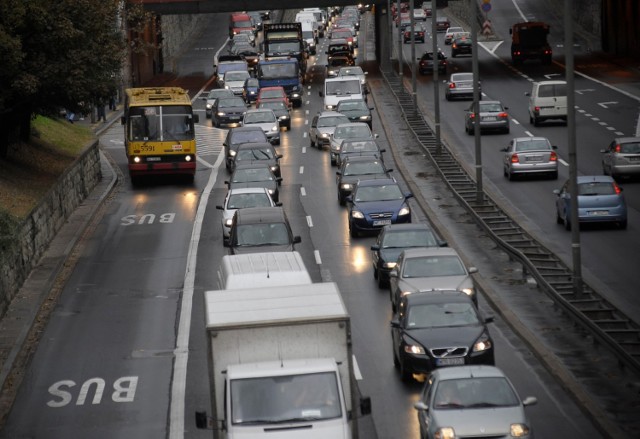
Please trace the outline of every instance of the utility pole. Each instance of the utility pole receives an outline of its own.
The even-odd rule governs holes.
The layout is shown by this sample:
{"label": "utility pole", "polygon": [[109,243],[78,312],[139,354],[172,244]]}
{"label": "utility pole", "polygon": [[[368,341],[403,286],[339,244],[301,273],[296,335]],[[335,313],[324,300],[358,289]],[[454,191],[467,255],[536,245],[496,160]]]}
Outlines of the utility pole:
{"label": "utility pole", "polygon": [[436,147],[435,152],[436,156],[441,155],[441,144],[440,121],[440,115],[439,92],[440,87],[439,82],[439,62],[437,40],[437,5],[434,4],[432,8],[432,51],[433,73],[434,97],[435,130]]}
{"label": "utility pole", "polygon": [[478,44],[477,40],[478,34],[478,5],[476,0],[472,0],[472,32],[471,36],[472,40],[472,59],[473,81],[473,112],[475,116],[473,127],[474,127],[475,150],[476,186],[476,202],[481,205],[484,201],[483,192],[483,183],[482,158],[479,113],[479,102],[480,98],[479,81],[478,48]]}

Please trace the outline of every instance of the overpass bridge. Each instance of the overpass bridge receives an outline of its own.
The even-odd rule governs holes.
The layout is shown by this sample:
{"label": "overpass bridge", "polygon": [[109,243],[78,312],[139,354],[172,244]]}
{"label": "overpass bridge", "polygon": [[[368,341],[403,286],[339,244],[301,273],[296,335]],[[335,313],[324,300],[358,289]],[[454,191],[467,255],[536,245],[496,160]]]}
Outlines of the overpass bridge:
{"label": "overpass bridge", "polygon": [[[145,10],[161,15],[212,13],[259,10],[276,10],[287,9],[291,6],[282,0],[142,0],[141,3]],[[359,2],[355,0],[296,0],[295,5],[296,10],[310,7],[339,6],[355,5]],[[374,4],[387,5],[387,0],[371,0],[366,2],[368,4]]]}

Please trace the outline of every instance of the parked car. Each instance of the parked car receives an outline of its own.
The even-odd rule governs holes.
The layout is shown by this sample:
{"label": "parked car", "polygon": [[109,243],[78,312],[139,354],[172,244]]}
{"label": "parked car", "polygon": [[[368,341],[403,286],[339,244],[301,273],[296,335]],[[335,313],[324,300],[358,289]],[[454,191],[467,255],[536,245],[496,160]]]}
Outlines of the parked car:
{"label": "parked car", "polygon": [[348,216],[350,237],[356,238],[363,233],[377,232],[383,227],[390,224],[405,223],[411,223],[411,209],[406,201],[414,195],[409,192],[403,192],[394,178],[388,179],[362,180],[355,185],[352,195],[347,198],[349,205],[349,212]]}
{"label": "parked car", "polygon": [[468,296],[458,291],[445,290],[419,293],[408,295],[402,298],[397,315],[391,322],[391,332],[394,365],[398,368],[403,381],[408,381],[416,374],[429,374],[438,368],[471,364],[495,365],[494,344],[486,324],[493,321],[493,317],[484,318]]}
{"label": "parked car", "polygon": [[291,119],[289,107],[284,99],[265,99],[257,104],[256,108],[263,109],[271,109],[275,114],[279,121],[281,127],[286,127],[287,131],[291,129]]}
{"label": "parked car", "polygon": [[338,102],[336,107],[336,111],[343,114],[348,118],[350,122],[363,122],[368,124],[370,129],[372,128],[372,113],[373,107],[369,107],[367,103],[362,99],[346,99]]}
{"label": "parked car", "polygon": [[[455,98],[473,99],[473,73],[466,73],[455,73],[451,74],[450,78],[446,85],[445,98],[449,101]],[[480,94],[480,100],[482,99],[481,90],[481,84],[479,81],[478,85]]]}
{"label": "parked car", "polygon": [[400,254],[396,266],[390,273],[390,298],[393,311],[397,311],[398,305],[403,297],[410,294],[423,291],[450,290],[458,290],[468,295],[477,306],[477,294],[471,274],[476,273],[478,268],[472,267],[467,268],[455,249],[447,247],[435,247],[433,248],[421,248],[407,249]]}
{"label": "parked car", "polygon": [[472,54],[472,41],[470,37],[465,35],[458,35],[452,40],[451,49],[451,56],[454,58],[461,54],[465,54],[470,55]]}
{"label": "parked car", "polygon": [[295,244],[301,243],[301,237],[293,234],[289,221],[282,207],[253,207],[237,210],[233,218],[228,244],[230,254],[256,253],[286,251],[295,251]]}
{"label": "parked car", "polygon": [[[281,177],[281,172],[279,160],[282,158],[282,154],[278,154],[272,144],[268,143],[248,143],[239,145],[233,161],[232,170],[239,165],[249,163],[263,163],[267,164],[276,177]],[[279,185],[281,179],[277,181]]]}
{"label": "parked car", "polygon": [[[418,69],[420,74],[425,75],[433,72],[433,52],[427,51],[418,59]],[[438,50],[438,73],[442,74],[446,73],[448,64],[446,55],[442,51]]]}
{"label": "parked car", "polygon": [[282,204],[274,202],[266,188],[261,187],[259,188],[236,188],[228,190],[222,205],[217,205],[216,208],[222,211],[221,225],[224,241],[228,240],[233,217],[237,209],[253,207],[274,207]]}
{"label": "parked car", "polygon": [[461,27],[449,27],[446,31],[445,33],[444,40],[445,45],[450,45],[452,42],[454,34],[458,32],[464,32],[464,29]]}
{"label": "parked car", "polygon": [[224,88],[220,89],[214,89],[210,90],[206,97],[202,98],[206,100],[205,109],[205,113],[207,118],[212,118],[212,109],[217,99],[221,97],[233,97],[234,95],[232,91]]}
{"label": "parked car", "polygon": [[[611,176],[597,175],[595,176],[577,176],[577,182],[578,192],[577,196],[578,208],[578,220],[580,224],[589,223],[616,223],[622,230],[627,228],[627,205],[622,189]],[[558,224],[563,224],[568,231],[571,227],[571,197],[569,189],[569,180],[558,190],[553,190],[556,195],[556,218]]]}
{"label": "parked car", "polygon": [[251,163],[236,166],[229,180],[225,182],[229,189],[242,188],[264,187],[268,190],[269,194],[275,202],[279,202],[279,191],[278,186],[281,179],[275,176],[268,165],[264,163]]}
{"label": "parked car", "polygon": [[533,429],[525,412],[525,407],[536,404],[538,399],[530,395],[522,401],[513,385],[504,373],[496,367],[485,365],[468,365],[434,370],[426,381],[419,400],[414,404],[417,414],[421,439],[444,437],[445,431],[451,438],[476,437],[480,436],[493,438],[504,437],[517,437],[523,439],[530,439],[534,437]]}
{"label": "parked car", "polygon": [[353,157],[343,162],[340,168],[336,173],[337,198],[340,205],[346,205],[346,197],[351,194],[356,183],[361,180],[366,180],[380,178],[389,179],[391,170],[386,168],[383,161],[378,158],[371,156],[360,156]]}
{"label": "parked car", "polygon": [[264,132],[270,143],[278,145],[280,144],[280,128],[279,121],[274,112],[269,109],[259,108],[261,109],[251,109],[246,111],[242,120],[242,126],[259,126]]}
{"label": "parked car", "polygon": [[606,149],[601,150],[602,156],[602,167],[604,175],[610,175],[616,180],[622,177],[630,177],[640,175],[640,137],[621,137],[613,140]]}
{"label": "parked car", "polygon": [[375,244],[371,246],[372,253],[373,275],[381,288],[389,283],[389,274],[396,265],[399,256],[403,250],[418,247],[442,247],[447,246],[447,242],[439,239],[431,227],[423,223],[411,223],[407,224],[395,224],[384,226],[378,235]]}
{"label": "parked car", "polygon": [[502,149],[503,154],[503,172],[505,177],[512,181],[518,175],[526,175],[549,174],[553,180],[558,178],[558,157],[555,151],[557,147],[551,144],[547,138],[541,137],[519,137],[511,140],[508,146]]}
{"label": "parked car", "polygon": [[375,140],[367,139],[362,140],[354,139],[349,139],[342,142],[341,149],[337,159],[337,166],[341,166],[344,161],[355,156],[372,156],[384,162],[384,159],[382,153],[386,151],[385,149],[381,148]]}
{"label": "parked car", "polygon": [[311,147],[315,147],[322,148],[326,145],[330,145],[330,138],[335,130],[336,126],[349,123],[349,119],[344,114],[333,111],[323,111],[314,116],[311,122],[308,135]]}
{"label": "parked car", "polygon": [[[507,112],[508,107],[503,106],[500,101],[484,101],[479,103],[479,125],[480,131],[496,130],[505,133],[510,133],[510,125],[509,116]],[[474,110],[474,105],[472,102],[465,112],[464,123],[465,121],[465,130],[469,135],[473,135],[477,119]]]}
{"label": "parked car", "polygon": [[247,110],[247,103],[239,96],[235,96],[231,97],[218,98],[212,107],[212,122],[214,127],[233,126],[240,126],[244,114]]}
{"label": "parked car", "polygon": [[236,127],[229,130],[223,144],[225,155],[225,162],[227,170],[231,171],[231,163],[240,144],[249,143],[265,143],[269,141],[265,133],[261,128],[256,126],[254,127],[249,126],[247,127]]}
{"label": "parked car", "polygon": [[340,151],[342,142],[346,139],[373,139],[378,137],[372,133],[369,125],[363,122],[357,122],[353,123],[349,123],[338,125],[330,136],[330,160],[332,165],[337,165],[337,157]]}

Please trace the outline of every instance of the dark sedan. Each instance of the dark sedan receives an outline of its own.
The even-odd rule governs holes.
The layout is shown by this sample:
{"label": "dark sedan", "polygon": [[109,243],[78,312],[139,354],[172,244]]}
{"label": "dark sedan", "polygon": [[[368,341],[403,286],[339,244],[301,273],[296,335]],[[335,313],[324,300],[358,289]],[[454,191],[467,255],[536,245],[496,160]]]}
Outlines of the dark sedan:
{"label": "dark sedan", "polygon": [[239,96],[235,97],[226,97],[217,99],[212,108],[212,121],[214,127],[231,126],[239,126],[242,120],[244,114],[247,110],[247,103]]}
{"label": "dark sedan", "polygon": [[276,177],[281,177],[281,173],[279,160],[282,158],[282,154],[277,154],[273,145],[269,143],[249,143],[240,145],[234,158],[233,164],[233,168],[239,165],[249,163],[266,163],[269,167]]}
{"label": "dark sedan", "polygon": [[[421,25],[414,25],[414,34],[413,32],[414,38],[412,39],[416,42],[420,42],[424,44],[425,40],[426,29]],[[407,27],[403,33],[403,43],[405,44],[411,42],[411,28]]]}
{"label": "dark sedan", "polygon": [[372,156],[353,157],[343,162],[339,171],[336,172],[337,193],[339,204],[346,205],[346,197],[350,195],[356,183],[361,180],[365,180],[377,178],[389,179],[389,174],[392,170],[386,168],[381,160]]}
{"label": "dark sedan", "polygon": [[[425,52],[421,57],[417,59],[419,63],[418,68],[420,74],[425,75],[433,72],[433,52]],[[446,55],[442,51],[438,51],[438,73],[445,74],[447,70],[447,66],[448,64]]]}
{"label": "dark sedan", "polygon": [[439,239],[431,227],[426,224],[418,223],[410,223],[408,224],[394,224],[385,226],[378,235],[375,245],[371,246],[374,278],[378,283],[381,288],[388,284],[389,280],[389,274],[396,265],[399,255],[406,249],[418,247],[442,247],[447,246],[447,242]]}
{"label": "dark sedan", "polygon": [[472,41],[470,37],[464,36],[460,36],[452,40],[451,56],[454,58],[458,55],[463,54],[472,55]]}
{"label": "dark sedan", "polygon": [[495,365],[493,343],[486,324],[493,321],[493,317],[483,318],[467,294],[455,291],[434,291],[407,295],[402,299],[397,317],[391,321],[391,331],[394,364],[400,371],[402,380],[410,380],[414,374],[427,374],[438,368],[452,366],[478,364]]}
{"label": "dark sedan", "polygon": [[240,144],[249,143],[268,143],[269,141],[263,130],[257,126],[248,126],[246,127],[237,127],[229,130],[223,144],[225,155],[225,164],[228,171],[231,171],[233,159]]}
{"label": "dark sedan", "polygon": [[267,189],[272,198],[275,202],[279,202],[279,192],[278,185],[282,178],[276,177],[267,164],[261,163],[253,163],[249,164],[237,165],[229,181],[225,181],[229,189],[255,187],[263,187]]}
{"label": "dark sedan", "polygon": [[373,108],[368,106],[364,99],[345,99],[338,102],[335,111],[344,114],[352,122],[364,122],[368,124],[371,129],[372,127],[372,116],[371,112]]}
{"label": "dark sedan", "polygon": [[357,183],[351,196],[346,199],[350,203],[348,219],[350,236],[357,237],[362,233],[371,232],[377,232],[383,227],[390,224],[411,222],[411,211],[406,199],[413,197],[413,193],[403,193],[395,179],[388,179],[364,180]]}

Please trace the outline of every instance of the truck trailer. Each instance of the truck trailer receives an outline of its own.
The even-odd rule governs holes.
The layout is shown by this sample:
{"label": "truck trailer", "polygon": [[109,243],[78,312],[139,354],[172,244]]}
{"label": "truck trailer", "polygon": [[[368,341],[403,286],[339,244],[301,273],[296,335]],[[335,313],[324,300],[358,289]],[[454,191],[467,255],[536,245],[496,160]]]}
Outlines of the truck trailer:
{"label": "truck trailer", "polygon": [[336,283],[316,283],[316,284],[210,291],[205,292],[205,308],[212,417],[201,411],[196,413],[197,428],[212,428],[214,439],[298,438],[303,434],[305,438],[358,439],[358,417],[371,412],[370,399],[358,397],[351,341],[350,319]]}

